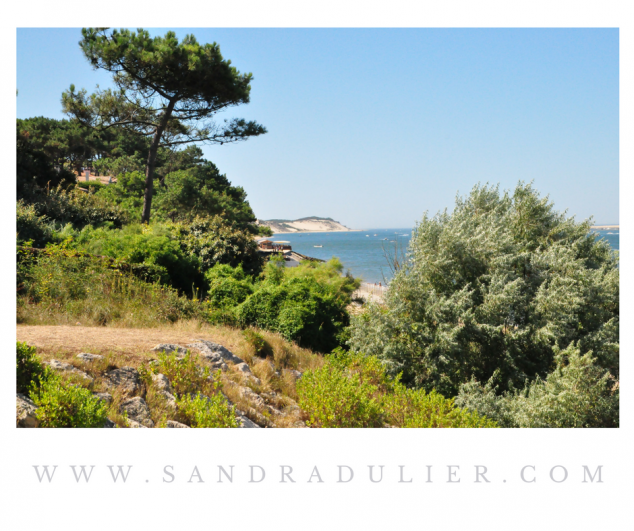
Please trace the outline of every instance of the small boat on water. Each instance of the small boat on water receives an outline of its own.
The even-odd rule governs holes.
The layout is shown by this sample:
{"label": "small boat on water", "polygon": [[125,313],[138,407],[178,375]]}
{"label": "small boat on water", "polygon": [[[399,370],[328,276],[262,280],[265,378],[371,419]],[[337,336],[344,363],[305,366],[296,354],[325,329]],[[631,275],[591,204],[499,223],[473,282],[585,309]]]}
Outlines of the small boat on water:
{"label": "small boat on water", "polygon": [[322,245],[314,245],[315,248],[321,248],[324,246]]}
{"label": "small boat on water", "polygon": [[388,240],[388,238],[383,238],[383,240]]}
{"label": "small boat on water", "polygon": [[367,237],[369,237],[369,234],[364,235]]}
{"label": "small boat on water", "polygon": [[377,236],[377,234],[374,234],[374,236]]}

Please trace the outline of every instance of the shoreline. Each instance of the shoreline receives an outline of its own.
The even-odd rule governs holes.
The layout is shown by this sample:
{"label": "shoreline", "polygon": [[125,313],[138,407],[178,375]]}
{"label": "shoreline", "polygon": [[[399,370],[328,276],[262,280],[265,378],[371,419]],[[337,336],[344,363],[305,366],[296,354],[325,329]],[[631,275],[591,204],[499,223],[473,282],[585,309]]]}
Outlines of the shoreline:
{"label": "shoreline", "polygon": [[361,232],[364,230],[360,229],[350,229],[346,230],[334,230],[312,231],[299,231],[277,232],[273,232],[274,235],[285,234],[303,234],[318,233],[341,232]]}
{"label": "shoreline", "polygon": [[606,230],[610,229],[619,230],[619,225],[596,225],[589,228],[593,229],[602,230]]}

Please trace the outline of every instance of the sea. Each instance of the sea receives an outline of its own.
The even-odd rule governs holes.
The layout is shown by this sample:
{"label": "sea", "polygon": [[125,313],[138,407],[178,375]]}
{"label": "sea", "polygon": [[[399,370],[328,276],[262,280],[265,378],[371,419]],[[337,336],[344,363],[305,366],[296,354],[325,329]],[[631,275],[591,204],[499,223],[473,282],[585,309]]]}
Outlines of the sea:
{"label": "sea", "polygon": [[[277,234],[269,239],[276,241],[288,241],[296,252],[311,257],[327,260],[336,256],[344,265],[344,271],[349,270],[355,277],[359,277],[365,282],[387,284],[393,275],[388,261],[388,257],[400,256],[407,250],[412,232],[412,228],[391,228],[389,229],[372,229],[360,231],[342,232],[300,233],[289,233]],[[614,250],[619,250],[619,229],[594,230],[601,238],[605,238]]]}

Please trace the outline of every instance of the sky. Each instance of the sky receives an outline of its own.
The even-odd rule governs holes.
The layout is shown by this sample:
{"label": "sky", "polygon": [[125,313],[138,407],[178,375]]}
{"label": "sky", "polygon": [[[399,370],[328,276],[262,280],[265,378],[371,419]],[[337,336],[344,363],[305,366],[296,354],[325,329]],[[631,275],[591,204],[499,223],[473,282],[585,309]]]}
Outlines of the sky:
{"label": "sky", "polygon": [[[193,29],[174,29],[179,38],[193,33],[200,42],[218,42],[223,55],[240,71],[253,73],[250,104],[233,109],[221,118],[236,116],[258,121],[268,129],[268,134],[231,145],[200,147],[234,185],[243,186],[259,219],[293,219],[310,216],[330,217],[353,229],[411,227],[427,212],[431,214],[453,207],[456,194],[465,195],[478,183],[500,184],[501,189],[513,189],[519,180],[534,182],[534,187],[553,201],[557,209],[582,220],[592,216],[596,224],[619,223],[619,29]],[[24,29],[17,29],[17,118],[44,116],[62,119],[60,95],[72,84],[90,91],[111,86],[108,73],[93,70],[79,49],[80,29]],[[154,35],[164,35],[170,28],[146,28]]]}

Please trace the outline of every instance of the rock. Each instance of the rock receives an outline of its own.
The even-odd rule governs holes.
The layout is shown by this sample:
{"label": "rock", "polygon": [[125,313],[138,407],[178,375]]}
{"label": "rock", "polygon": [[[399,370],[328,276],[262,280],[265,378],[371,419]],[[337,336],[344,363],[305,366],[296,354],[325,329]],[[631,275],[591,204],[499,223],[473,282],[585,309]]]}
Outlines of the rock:
{"label": "rock", "polygon": [[172,388],[168,379],[165,375],[161,374],[152,374],[152,378],[155,385],[159,394],[163,396],[173,408],[176,408],[176,398],[174,397]]}
{"label": "rock", "polygon": [[123,402],[120,407],[121,412],[126,412],[128,419],[139,423],[149,428],[154,427],[154,423],[150,417],[150,411],[145,401],[139,397],[133,397]]}
{"label": "rock", "polygon": [[184,424],[172,420],[168,420],[166,424],[166,427],[169,428],[190,428],[190,427]]}
{"label": "rock", "polygon": [[131,367],[125,367],[113,370],[105,374],[104,379],[104,383],[108,386],[113,386],[118,387],[125,392],[132,393],[136,392],[139,388],[140,384],[140,380],[138,371]]}
{"label": "rock", "polygon": [[27,397],[21,394],[16,394],[16,427],[21,428],[37,428],[39,425],[39,421],[36,416],[37,406]]}
{"label": "rock", "polygon": [[96,360],[100,360],[104,358],[104,356],[87,353],[81,353],[77,355],[77,358],[87,362],[91,362]]}
{"label": "rock", "polygon": [[105,422],[103,427],[106,428],[116,428],[117,426],[113,421],[107,418]]}
{"label": "rock", "polygon": [[248,374],[252,374],[252,372],[250,368],[246,362],[243,362],[236,365],[235,364],[235,369],[241,372]]}
{"label": "rock", "polygon": [[103,401],[104,401],[108,404],[112,403],[113,399],[112,395],[109,393],[104,392],[100,393],[93,393],[93,395]]}
{"label": "rock", "polygon": [[62,362],[58,360],[50,360],[49,362],[45,362],[43,363],[48,365],[52,368],[56,370],[69,371],[75,370],[74,366],[68,363]]}
{"label": "rock", "polygon": [[240,396],[245,399],[252,404],[256,406],[261,408],[266,409],[266,405],[263,399],[256,393],[248,387],[240,387],[239,392]]}
{"label": "rock", "polygon": [[184,355],[187,353],[187,349],[179,345],[175,344],[158,344],[151,350],[154,351],[161,352],[162,350],[166,354],[171,354],[175,352],[180,355]]}
{"label": "rock", "polygon": [[66,372],[73,375],[81,378],[87,382],[92,383],[94,379],[86,373],[76,368],[72,365],[68,363],[62,362],[58,360],[52,360],[48,362],[43,362],[50,367],[55,370]]}
{"label": "rock", "polygon": [[147,426],[141,424],[133,420],[128,419],[128,427],[131,428],[147,428]]}
{"label": "rock", "polygon": [[250,419],[243,415],[239,415],[235,417],[238,421],[240,425],[239,428],[260,428],[260,426],[259,426],[250,420]]}
{"label": "rock", "polygon": [[243,362],[238,364],[233,367],[240,372],[247,379],[258,385],[261,385],[262,381],[252,373],[250,368],[247,363]]}
{"label": "rock", "polygon": [[165,375],[161,374],[152,374],[152,379],[155,385],[159,390],[164,391],[170,394],[174,394],[170,384],[169,380]]}
{"label": "rock", "polygon": [[211,355],[211,356],[215,355],[220,356],[223,360],[238,364],[242,363],[244,360],[236,356],[223,346],[210,341],[200,339],[193,343],[187,346],[198,349],[203,356]]}
{"label": "rock", "polygon": [[218,355],[211,355],[207,356],[205,355],[201,355],[208,364],[213,371],[222,370],[220,371],[226,372],[228,369],[228,367],[224,360]]}

